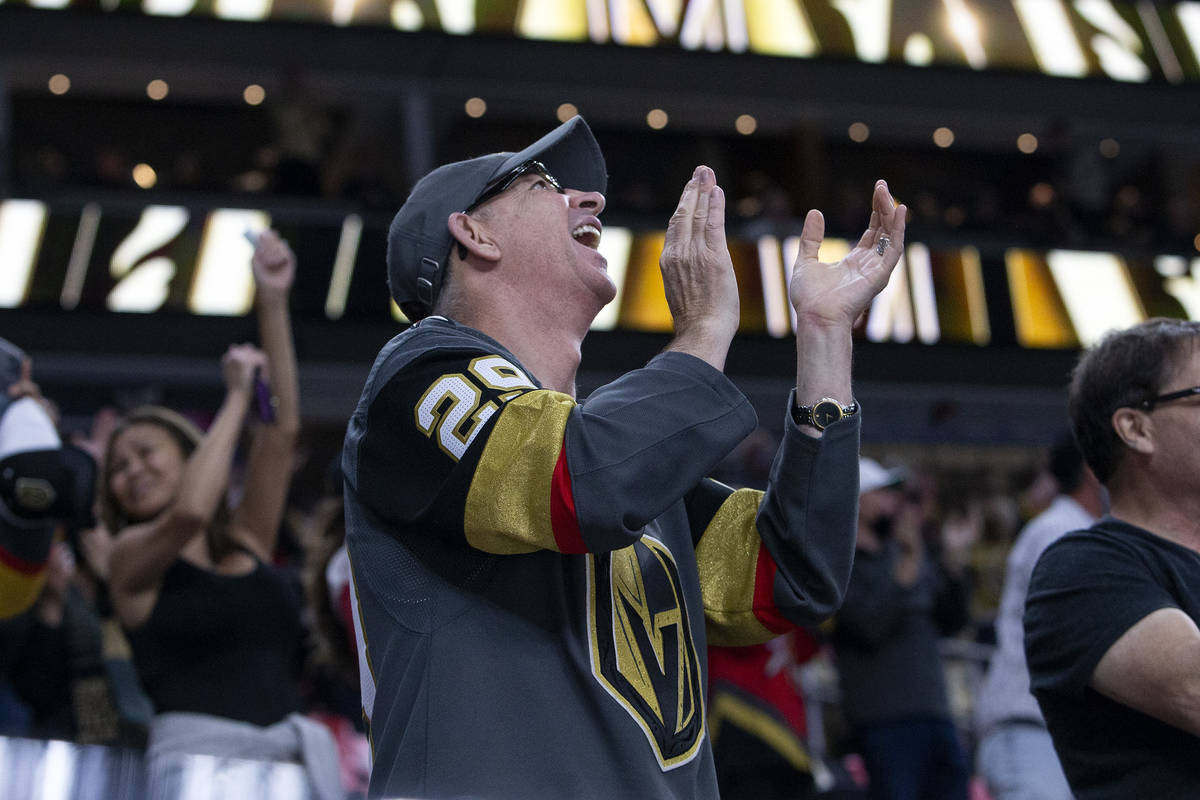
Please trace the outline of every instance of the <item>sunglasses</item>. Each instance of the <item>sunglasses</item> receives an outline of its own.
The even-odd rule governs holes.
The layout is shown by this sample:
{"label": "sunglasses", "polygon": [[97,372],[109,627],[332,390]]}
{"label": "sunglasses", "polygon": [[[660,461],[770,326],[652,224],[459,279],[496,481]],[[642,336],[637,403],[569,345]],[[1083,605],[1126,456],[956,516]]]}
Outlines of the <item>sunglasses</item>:
{"label": "sunglasses", "polygon": [[518,165],[508,172],[491,182],[471,204],[463,212],[468,213],[493,198],[507,190],[510,186],[524,175],[532,173],[538,175],[554,188],[560,194],[565,192],[562,186],[549,172],[543,163],[537,160],[528,160]]}
{"label": "sunglasses", "polygon": [[1160,404],[1193,396],[1200,395],[1200,385],[1175,391],[1142,400],[1137,406],[1143,410],[1150,411]]}
{"label": "sunglasses", "polygon": [[[490,183],[471,204],[467,206],[463,213],[468,213],[507,190],[515,182],[523,176],[532,173],[537,175],[547,182],[557,192],[561,194],[566,193],[557,179],[552,176],[542,162],[531,159],[520,164]],[[459,258],[465,260],[468,256],[467,248],[460,242],[455,243]]]}

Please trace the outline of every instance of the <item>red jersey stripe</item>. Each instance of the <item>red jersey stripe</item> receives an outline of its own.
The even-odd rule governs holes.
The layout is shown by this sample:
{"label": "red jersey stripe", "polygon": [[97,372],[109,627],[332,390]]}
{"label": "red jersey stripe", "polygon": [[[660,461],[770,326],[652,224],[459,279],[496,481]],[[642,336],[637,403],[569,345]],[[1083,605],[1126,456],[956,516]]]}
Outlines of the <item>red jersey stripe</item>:
{"label": "red jersey stripe", "polygon": [[779,634],[789,631],[794,626],[780,614],[773,601],[773,590],[777,566],[765,545],[760,544],[755,571],[755,580],[753,600],[753,612],[757,620],[770,631]]}
{"label": "red jersey stripe", "polygon": [[562,553],[586,553],[587,549],[583,541],[577,520],[570,475],[566,459],[564,443],[554,468],[551,489],[551,518],[553,533],[558,551]]}

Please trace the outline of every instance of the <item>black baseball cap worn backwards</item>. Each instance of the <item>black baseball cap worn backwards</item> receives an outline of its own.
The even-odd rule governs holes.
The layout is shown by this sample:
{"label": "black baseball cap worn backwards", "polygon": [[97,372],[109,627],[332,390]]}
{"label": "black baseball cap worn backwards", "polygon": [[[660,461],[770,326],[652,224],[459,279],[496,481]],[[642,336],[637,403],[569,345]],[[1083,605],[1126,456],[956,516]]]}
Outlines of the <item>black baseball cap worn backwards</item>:
{"label": "black baseball cap worn backwards", "polygon": [[454,240],[448,228],[448,218],[452,213],[465,211],[496,182],[526,161],[540,161],[564,188],[605,193],[607,185],[606,167],[600,148],[583,118],[576,115],[519,152],[494,153],[438,167],[420,180],[394,218],[389,229],[387,255],[388,280],[391,296],[411,320],[429,315],[441,289],[446,265]]}

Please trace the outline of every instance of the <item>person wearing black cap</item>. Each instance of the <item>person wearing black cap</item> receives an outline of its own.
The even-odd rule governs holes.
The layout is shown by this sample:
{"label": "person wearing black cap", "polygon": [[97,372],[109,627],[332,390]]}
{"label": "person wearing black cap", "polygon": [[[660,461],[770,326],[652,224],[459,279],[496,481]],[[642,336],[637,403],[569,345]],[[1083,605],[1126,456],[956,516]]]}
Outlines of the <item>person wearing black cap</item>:
{"label": "person wearing black cap", "polygon": [[944,529],[937,558],[932,557],[924,539],[926,520],[922,506],[905,496],[902,485],[911,478],[904,466],[887,469],[871,458],[860,460],[860,494],[856,550],[849,587],[842,607],[834,617],[831,636],[840,683],[841,708],[869,775],[869,800],[967,800],[969,767],[954,724],[938,647],[939,637],[953,634],[967,624],[966,552]]}
{"label": "person wearing black cap", "polygon": [[498,153],[442,166],[419,181],[391,225],[387,257],[391,296],[414,322],[380,351],[348,427],[342,462],[363,704],[374,752],[370,795],[522,797],[716,797],[718,789],[705,729],[705,645],[761,642],[795,623],[816,624],[839,606],[853,553],[859,416],[850,388],[851,325],[886,283],[903,247],[905,207],[895,205],[882,180],[875,188],[870,226],[850,254],[836,265],[816,261],[824,220],[810,211],[789,293],[797,316],[797,384],[767,493],[727,488],[704,477],[756,424],[754,410],[721,370],[740,317],[737,287],[724,236],[724,196],[709,168],[697,167],[672,215],[660,264],[676,334],[664,353],[578,401],[574,384],[582,340],[595,316],[616,294],[598,247],[607,178],[601,149],[578,116],[518,153]]}

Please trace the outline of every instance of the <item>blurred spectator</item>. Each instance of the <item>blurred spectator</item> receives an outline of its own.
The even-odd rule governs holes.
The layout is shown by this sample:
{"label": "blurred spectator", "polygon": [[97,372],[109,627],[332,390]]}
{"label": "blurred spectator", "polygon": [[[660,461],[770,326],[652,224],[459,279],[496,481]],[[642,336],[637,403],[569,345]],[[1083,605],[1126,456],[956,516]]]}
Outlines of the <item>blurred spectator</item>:
{"label": "blurred spectator", "polygon": [[[5,674],[30,713],[28,736],[74,740],[84,743],[144,745],[151,709],[129,661],[127,644],[110,616],[105,587],[110,538],[103,526],[91,526],[96,459],[71,445],[57,450],[72,461],[45,461],[55,450],[26,451],[27,462],[13,456],[5,465],[5,471],[19,474],[15,480],[5,477],[5,511],[12,514],[18,538],[5,560],[6,566],[22,573],[20,555],[29,556],[39,537],[53,537],[40,581],[27,582],[40,588],[31,611],[4,626]],[[6,400],[21,419],[15,424],[7,417],[2,427],[26,440],[57,436],[52,423],[57,417],[56,406],[45,398],[32,378],[32,360],[21,357],[19,371],[9,386]],[[72,494],[71,513],[59,513],[57,519],[29,519],[31,509],[46,502],[61,509]],[[55,471],[73,463],[80,484],[72,489]],[[4,584],[5,607],[12,607],[14,584]]]}
{"label": "blurred spectator", "polygon": [[335,458],[328,467],[324,495],[319,498],[302,526],[306,552],[304,579],[307,609],[311,615],[310,646],[308,653],[308,672],[312,685],[312,713],[331,729],[337,742],[343,787],[356,797],[366,794],[370,772],[370,753],[363,720],[352,606],[350,562],[345,543],[343,480],[339,458]]}
{"label": "blurred spectator", "polygon": [[1030,576],[1044,548],[1069,532],[1089,527],[1104,511],[1104,496],[1100,484],[1087,466],[1069,431],[1050,449],[1048,469],[1060,491],[1049,507],[1025,526],[1009,554],[999,617],[996,621],[997,644],[976,708],[975,726],[981,737],[977,753],[977,763],[995,800],[1068,800],[1072,796],[1036,700],[1030,692],[1030,680],[1025,658],[1023,617]]}
{"label": "blurred spectator", "polygon": [[[299,427],[298,387],[288,304],[296,262],[286,243],[270,230],[260,233],[252,262],[257,291],[256,308],[264,352],[250,345],[232,345],[222,360],[226,397],[206,434],[181,415],[164,408],[140,408],[128,413],[110,436],[102,502],[105,520],[116,534],[110,569],[114,608],[132,643],[135,662],[158,712],[150,730],[147,763],[152,794],[170,797],[176,792],[190,754],[300,762],[318,800],[342,797],[334,745],[326,728],[300,715],[300,696],[294,668],[301,637],[299,588],[291,575],[270,566],[291,473],[279,467],[290,463]],[[261,420],[253,426],[241,502],[231,511],[225,502],[237,444],[253,407]],[[258,379],[269,376],[269,389]]]}
{"label": "blurred spectator", "polygon": [[845,602],[835,617],[832,638],[839,675],[843,711],[867,768],[871,800],[906,798],[966,800],[969,767],[951,715],[937,639],[961,629],[967,621],[967,587],[964,550],[972,538],[964,525],[949,525],[944,531],[939,562],[928,557],[923,535],[921,506],[907,501],[901,488],[908,472],[902,468],[887,470],[872,459],[860,459],[860,502],[855,560]]}
{"label": "blurred spectator", "polygon": [[[809,745],[807,707],[797,668],[814,657],[821,647],[814,633],[798,628],[765,644],[741,647],[709,646],[709,732],[721,795],[729,800],[740,798],[795,800],[817,797],[836,780]],[[719,464],[713,475],[736,488],[761,488],[767,485],[771,465],[779,445],[779,438],[760,427]]]}
{"label": "blurred spectator", "polygon": [[805,800],[819,796],[813,770],[821,770],[808,744],[808,730],[805,700],[792,670],[814,656],[820,647],[816,638],[809,632],[798,629],[766,644],[747,647],[709,647],[709,728],[721,797],[759,800]]}

